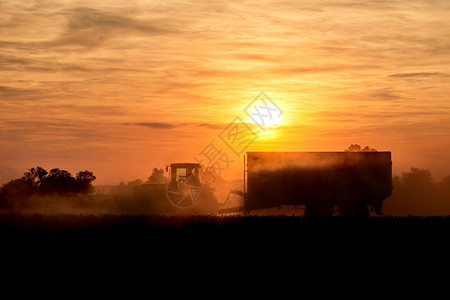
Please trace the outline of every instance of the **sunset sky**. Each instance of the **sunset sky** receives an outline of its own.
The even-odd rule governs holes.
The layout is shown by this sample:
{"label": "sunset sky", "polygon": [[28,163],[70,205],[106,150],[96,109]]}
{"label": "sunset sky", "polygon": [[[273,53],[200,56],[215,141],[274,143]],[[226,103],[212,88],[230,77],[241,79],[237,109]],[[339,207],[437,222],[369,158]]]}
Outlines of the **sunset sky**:
{"label": "sunset sky", "polygon": [[[193,162],[211,141],[226,150],[218,135],[237,117],[249,122],[244,110],[262,91],[284,112],[280,127],[258,136],[247,151],[341,151],[354,143],[392,152],[394,174],[400,174],[413,166],[430,170],[436,180],[450,174],[450,1],[221,1],[76,1],[64,0],[34,1],[0,0],[0,184],[19,176],[29,168],[39,165],[48,170],[57,167],[75,173],[81,170],[92,170],[97,177],[95,184],[115,184],[149,177],[152,167],[163,167],[172,162]],[[227,180],[240,175],[243,159],[228,151],[230,158],[236,160],[223,175]]]}

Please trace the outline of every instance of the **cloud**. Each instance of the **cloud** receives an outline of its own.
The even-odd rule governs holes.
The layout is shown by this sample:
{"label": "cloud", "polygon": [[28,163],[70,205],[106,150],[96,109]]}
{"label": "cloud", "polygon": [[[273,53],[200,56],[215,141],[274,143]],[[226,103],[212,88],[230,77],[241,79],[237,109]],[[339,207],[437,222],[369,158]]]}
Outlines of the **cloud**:
{"label": "cloud", "polygon": [[2,69],[6,68],[7,66],[12,65],[16,67],[19,66],[24,66],[29,64],[30,62],[30,60],[11,55],[0,55],[0,65]]}
{"label": "cloud", "polygon": [[119,12],[113,13],[89,7],[79,7],[62,12],[62,15],[67,18],[67,23],[65,31],[61,35],[55,39],[41,43],[42,46],[65,47],[76,46],[80,46],[88,48],[98,46],[113,38],[117,38],[121,40],[128,38],[130,34],[153,35],[167,34],[176,31],[172,28],[169,28],[154,24],[157,22],[147,21],[142,21],[134,19],[125,15],[120,15]]}
{"label": "cloud", "polygon": [[226,128],[224,124],[202,123],[195,123],[191,122],[191,123],[187,122],[181,123],[173,123],[151,122],[138,122],[136,123],[123,123],[126,125],[135,125],[149,127],[159,129],[171,129],[181,127],[202,127],[210,129],[221,129]]}
{"label": "cloud", "polygon": [[385,100],[399,100],[403,98],[404,97],[399,96],[396,91],[395,88],[391,87],[386,87],[388,88],[381,88],[369,93],[369,97],[374,99]]}
{"label": "cloud", "polygon": [[0,93],[4,95],[7,94],[15,94],[20,92],[22,90],[18,89],[5,86],[0,86]]}
{"label": "cloud", "polygon": [[389,75],[389,77],[405,78],[418,77],[425,77],[444,76],[448,76],[448,74],[439,72],[418,72],[416,73],[400,73]]}
{"label": "cloud", "polygon": [[365,65],[361,64],[355,65],[357,64],[336,64],[322,65],[316,63],[315,65],[307,66],[301,66],[299,65],[294,67],[290,66],[286,67],[277,67],[272,70],[274,73],[291,75],[289,74],[310,74],[321,73],[325,74],[336,73],[353,72],[351,71],[366,70],[372,68],[369,64]]}
{"label": "cloud", "polygon": [[167,123],[151,122],[142,122],[138,123],[134,123],[130,124],[131,123],[125,123],[125,125],[136,125],[148,127],[159,129],[170,129],[178,127],[179,125]]}
{"label": "cloud", "polygon": [[12,100],[27,99],[31,100],[32,99],[36,99],[38,98],[37,94],[41,91],[39,89],[31,88],[19,88],[7,86],[0,86],[0,96],[2,101],[7,102]]}
{"label": "cloud", "polygon": [[204,123],[198,123],[200,124],[195,124],[200,127],[205,127],[211,129],[223,129],[225,127],[224,124],[220,124]]}
{"label": "cloud", "polygon": [[66,104],[61,104],[59,105],[55,105],[55,113],[62,112],[74,114],[79,114],[97,116],[99,115],[112,116],[124,115],[127,111],[125,107],[116,105],[88,105]]}

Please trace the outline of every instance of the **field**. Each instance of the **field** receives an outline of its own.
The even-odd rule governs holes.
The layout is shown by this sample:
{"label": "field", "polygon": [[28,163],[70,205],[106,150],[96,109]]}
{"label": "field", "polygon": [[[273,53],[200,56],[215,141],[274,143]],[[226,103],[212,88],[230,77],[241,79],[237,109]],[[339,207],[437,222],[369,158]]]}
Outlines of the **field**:
{"label": "field", "polygon": [[101,261],[103,257],[116,256],[116,259],[127,257],[131,260],[137,256],[149,263],[156,258],[163,258],[170,261],[188,261],[201,259],[213,261],[251,261],[265,259],[302,259],[323,254],[325,259],[332,260],[340,256],[350,259],[357,257],[366,259],[395,258],[401,259],[405,255],[417,254],[416,260],[431,249],[435,255],[449,252],[448,239],[450,235],[450,218],[445,216],[441,217],[372,217],[366,218],[322,217],[274,216],[158,216],[138,215],[82,215],[2,214],[0,218],[0,233],[4,241],[2,249],[12,255],[30,252],[48,256],[50,252],[56,255],[68,255],[96,257]]}

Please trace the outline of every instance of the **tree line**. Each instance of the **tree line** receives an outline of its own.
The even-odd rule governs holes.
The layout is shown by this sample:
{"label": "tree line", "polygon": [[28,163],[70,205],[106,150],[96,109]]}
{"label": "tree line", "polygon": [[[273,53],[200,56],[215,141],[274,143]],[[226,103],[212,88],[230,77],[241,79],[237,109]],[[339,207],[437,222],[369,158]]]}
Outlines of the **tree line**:
{"label": "tree line", "polygon": [[75,177],[68,171],[57,168],[52,169],[48,172],[41,167],[37,166],[36,168],[32,168],[25,172],[21,178],[11,180],[0,189],[0,206],[7,206],[12,201],[19,199],[25,199],[35,195],[48,195],[71,196],[90,193],[93,190],[92,183],[96,178],[93,174],[93,172],[87,170],[78,172]]}
{"label": "tree line", "polygon": [[419,215],[427,216],[432,215],[450,215],[450,175],[438,181],[434,180],[430,171],[425,169],[412,167],[409,171],[402,172],[401,176],[393,176],[392,181],[393,187],[392,196],[384,201],[383,210],[386,214],[398,216]]}

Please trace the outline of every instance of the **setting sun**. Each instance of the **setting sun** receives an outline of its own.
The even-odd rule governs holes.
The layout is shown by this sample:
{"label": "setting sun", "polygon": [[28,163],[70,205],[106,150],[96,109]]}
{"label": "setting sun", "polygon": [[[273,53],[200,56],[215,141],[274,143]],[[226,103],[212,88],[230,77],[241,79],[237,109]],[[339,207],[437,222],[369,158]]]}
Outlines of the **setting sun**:
{"label": "setting sun", "polygon": [[[279,108],[273,105],[267,105],[267,107],[262,107],[254,106],[251,115],[256,117],[250,119],[249,122],[255,124],[264,126],[266,129],[266,131],[274,128],[278,128],[281,124],[283,118],[283,114],[279,110]],[[262,118],[266,117],[267,119]]]}
{"label": "setting sun", "polygon": [[[1,3],[0,40],[3,49],[0,94],[2,103],[0,114],[0,182],[5,183],[37,163],[48,168],[56,165],[71,169],[92,169],[97,177],[96,184],[114,184],[134,178],[145,178],[154,166],[164,166],[173,161],[191,161],[238,116],[261,135],[246,150],[287,151],[340,151],[355,142],[393,151],[395,160],[394,172],[398,174],[414,165],[430,169],[437,178],[445,176],[450,154],[448,50],[443,37],[449,34],[448,4],[415,1],[413,6],[398,1],[349,4],[331,1],[305,2],[299,1],[278,3],[270,0],[252,2],[166,1],[162,3],[150,1],[84,1],[82,6],[76,2],[54,0],[30,4],[14,1]],[[261,92],[265,93],[266,103],[252,103]],[[29,29],[39,27],[39,35]]]}

